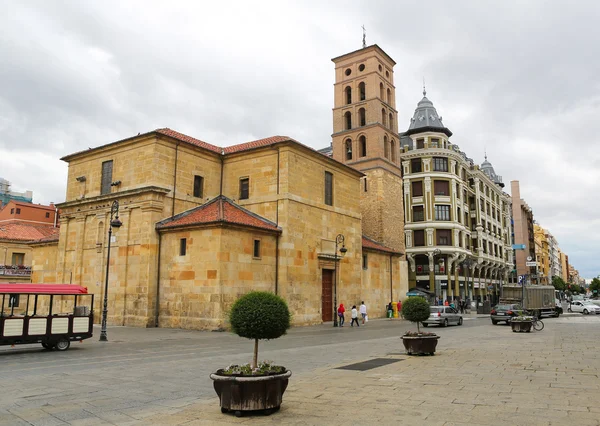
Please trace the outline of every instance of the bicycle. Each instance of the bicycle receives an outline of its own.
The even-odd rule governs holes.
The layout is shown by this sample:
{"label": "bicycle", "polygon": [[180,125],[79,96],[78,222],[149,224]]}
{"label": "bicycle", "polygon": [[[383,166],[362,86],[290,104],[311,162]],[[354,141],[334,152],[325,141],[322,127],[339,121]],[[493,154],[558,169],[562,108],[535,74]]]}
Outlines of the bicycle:
{"label": "bicycle", "polygon": [[534,316],[534,319],[532,325],[533,329],[537,331],[540,331],[544,329],[544,324],[542,320]]}

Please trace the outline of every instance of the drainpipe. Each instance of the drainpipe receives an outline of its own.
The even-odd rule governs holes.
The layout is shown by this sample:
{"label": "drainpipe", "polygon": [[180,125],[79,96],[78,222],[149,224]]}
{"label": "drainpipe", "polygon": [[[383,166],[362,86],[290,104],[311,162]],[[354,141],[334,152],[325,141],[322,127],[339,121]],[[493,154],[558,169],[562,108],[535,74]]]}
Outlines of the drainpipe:
{"label": "drainpipe", "polygon": [[223,186],[224,166],[224,157],[225,153],[223,147],[221,150],[220,160],[221,164],[220,177],[220,186],[219,195],[222,196],[223,194]]}
{"label": "drainpipe", "polygon": [[394,300],[393,295],[393,256],[394,255],[390,254],[390,301],[392,304]]}
{"label": "drainpipe", "polygon": [[162,234],[158,231],[158,261],[157,276],[155,302],[155,310],[154,314],[155,318],[155,322],[154,326],[158,328],[159,326],[159,307],[160,285],[161,261],[161,242]]}
{"label": "drainpipe", "polygon": [[172,213],[171,217],[175,216],[175,206],[176,188],[177,176],[178,156],[178,148],[180,143],[176,143],[175,153],[174,174],[173,188],[172,207]]}
{"label": "drainpipe", "polygon": [[[279,263],[279,241],[281,236],[282,235],[278,233],[276,237],[276,241],[275,266],[275,294],[278,295],[278,285]],[[280,191],[279,187],[280,179],[280,149],[278,146],[277,151],[277,195],[279,196]],[[276,224],[278,227],[278,213],[279,197],[277,197],[276,204]]]}

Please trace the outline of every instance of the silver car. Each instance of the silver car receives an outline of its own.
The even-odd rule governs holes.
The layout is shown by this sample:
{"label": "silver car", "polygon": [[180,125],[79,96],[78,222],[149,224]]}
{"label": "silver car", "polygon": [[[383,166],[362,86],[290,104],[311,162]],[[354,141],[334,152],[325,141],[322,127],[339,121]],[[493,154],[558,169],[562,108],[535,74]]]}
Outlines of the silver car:
{"label": "silver car", "polygon": [[430,306],[430,315],[427,320],[422,322],[423,326],[426,327],[430,324],[435,324],[446,327],[450,324],[463,325],[463,319],[461,315],[456,309],[448,306]]}

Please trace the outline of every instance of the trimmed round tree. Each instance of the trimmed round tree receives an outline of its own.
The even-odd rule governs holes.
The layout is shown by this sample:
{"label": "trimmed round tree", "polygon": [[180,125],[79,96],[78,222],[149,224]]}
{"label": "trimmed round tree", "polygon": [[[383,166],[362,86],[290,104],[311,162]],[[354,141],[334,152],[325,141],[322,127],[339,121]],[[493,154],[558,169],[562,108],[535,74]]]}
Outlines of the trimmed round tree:
{"label": "trimmed round tree", "polygon": [[429,304],[425,298],[418,296],[412,296],[404,301],[402,307],[402,311],[404,318],[408,320],[417,324],[417,329],[420,334],[419,323],[424,321],[428,319],[430,315],[430,309]]}
{"label": "trimmed round tree", "polygon": [[229,319],[233,332],[238,335],[255,341],[253,360],[251,366],[252,370],[256,368],[258,364],[258,344],[259,340],[269,340],[278,338],[285,334],[290,327],[291,317],[287,304],[282,298],[270,292],[252,291],[239,298],[234,304],[229,315]]}

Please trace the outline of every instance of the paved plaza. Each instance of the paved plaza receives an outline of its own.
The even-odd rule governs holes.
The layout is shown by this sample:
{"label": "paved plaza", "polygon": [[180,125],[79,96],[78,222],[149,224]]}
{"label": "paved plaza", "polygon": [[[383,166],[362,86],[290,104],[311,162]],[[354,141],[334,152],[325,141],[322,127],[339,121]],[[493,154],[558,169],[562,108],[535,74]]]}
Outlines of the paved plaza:
{"label": "paved plaza", "polygon": [[[365,327],[334,329],[328,325],[296,328],[280,339],[261,344],[259,356],[286,365],[293,373],[281,410],[270,416],[235,417],[221,413],[208,374],[222,366],[251,360],[251,341],[226,333],[157,329],[109,328],[109,342],[105,344],[92,340],[76,345],[64,353],[44,351],[34,347],[1,348],[0,353],[0,425],[206,425],[251,424],[330,425],[347,424],[370,425],[392,424],[421,425],[485,425],[506,423],[513,425],[600,425],[599,383],[598,374],[600,363],[596,348],[600,339],[600,317],[572,315],[544,320],[546,327],[542,332],[514,333],[506,326],[492,326],[488,318],[471,314],[462,327],[434,328],[442,336],[434,357],[407,357],[399,336],[413,325],[399,320],[372,320]],[[397,362],[365,371],[354,371],[335,368],[374,358],[384,358]]]}

